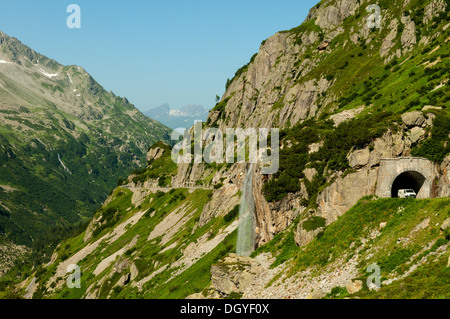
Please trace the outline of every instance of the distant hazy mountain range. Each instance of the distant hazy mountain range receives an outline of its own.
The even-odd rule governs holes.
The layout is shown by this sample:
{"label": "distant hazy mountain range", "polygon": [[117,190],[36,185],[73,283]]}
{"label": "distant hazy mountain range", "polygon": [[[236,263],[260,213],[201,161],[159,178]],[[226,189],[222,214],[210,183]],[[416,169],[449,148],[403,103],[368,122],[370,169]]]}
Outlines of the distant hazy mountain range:
{"label": "distant hazy mountain range", "polygon": [[182,128],[189,128],[193,126],[196,121],[200,120],[206,122],[209,111],[205,110],[203,106],[199,105],[188,105],[179,110],[172,110],[168,104],[164,104],[162,105],[143,113],[152,119],[156,120],[173,129]]}

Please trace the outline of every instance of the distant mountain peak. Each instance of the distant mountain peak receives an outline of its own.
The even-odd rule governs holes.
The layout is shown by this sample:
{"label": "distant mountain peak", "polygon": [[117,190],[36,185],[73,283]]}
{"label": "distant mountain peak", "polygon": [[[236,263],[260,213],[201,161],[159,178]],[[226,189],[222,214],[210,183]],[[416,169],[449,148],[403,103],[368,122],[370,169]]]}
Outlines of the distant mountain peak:
{"label": "distant mountain peak", "polygon": [[59,63],[52,59],[50,59],[30,48],[24,44],[16,38],[8,35],[1,31],[0,32],[0,60],[2,60],[17,64],[21,66],[31,67],[33,66],[39,66],[46,69],[55,70],[62,66]]}
{"label": "distant mountain peak", "polygon": [[187,105],[180,109],[171,109],[169,105],[166,103],[158,107],[150,110],[144,113],[145,115],[162,123],[165,125],[174,129],[181,128],[189,128],[194,125],[196,121],[200,120],[204,122],[206,121],[209,112],[201,105],[194,104],[192,105]]}
{"label": "distant mountain peak", "polygon": [[160,106],[153,109],[148,112],[160,113],[169,114],[170,108],[169,104],[166,103],[161,105]]}

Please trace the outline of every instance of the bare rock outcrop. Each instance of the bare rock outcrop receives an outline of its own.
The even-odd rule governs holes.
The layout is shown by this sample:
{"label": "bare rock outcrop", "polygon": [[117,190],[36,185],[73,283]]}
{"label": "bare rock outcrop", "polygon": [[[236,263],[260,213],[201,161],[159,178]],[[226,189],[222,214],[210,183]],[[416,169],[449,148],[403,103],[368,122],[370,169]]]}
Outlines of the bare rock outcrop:
{"label": "bare rock outcrop", "polygon": [[442,224],[440,228],[443,231],[448,230],[446,229],[450,228],[450,218],[447,218]]}
{"label": "bare rock outcrop", "polygon": [[450,156],[447,156],[441,164],[439,169],[440,171],[440,176],[441,176],[437,184],[437,195],[440,197],[450,197]]}
{"label": "bare rock outcrop", "polygon": [[321,51],[322,51],[326,50],[331,42],[332,41],[327,40],[323,41],[318,47],[318,50]]}
{"label": "bare rock outcrop", "polygon": [[424,14],[424,23],[428,24],[433,18],[437,16],[442,12],[444,12],[448,4],[443,0],[432,0],[430,4],[425,7]]}
{"label": "bare rock outcrop", "polygon": [[410,152],[410,148],[405,142],[403,136],[403,132],[394,132],[389,130],[382,136],[374,140],[374,151],[372,151],[371,156],[375,152],[379,158],[394,158],[400,156],[408,156]]}
{"label": "bare rock outcrop", "polygon": [[264,268],[260,262],[252,258],[239,256],[235,254],[231,254],[211,267],[211,274],[212,286],[221,296],[226,296],[234,292],[242,295],[247,289],[256,279],[260,275],[264,272]]}
{"label": "bare rock outcrop", "polygon": [[[209,122],[222,128],[231,127],[263,127],[267,128],[284,126],[288,123],[295,124],[306,119],[314,117],[318,112],[320,106],[318,100],[321,95],[328,90],[332,83],[323,78],[315,80],[293,81],[311,71],[315,63],[308,58],[298,62],[298,55],[305,51],[305,46],[296,45],[296,35],[288,32],[280,32],[269,38],[262,44],[259,52],[239,76],[232,80],[221,102],[226,106],[220,110],[213,110],[209,116]],[[298,36],[308,45],[315,45],[319,40],[317,32],[308,31]],[[261,96],[258,92],[265,92]],[[332,39],[327,39],[328,43]]]}
{"label": "bare rock outcrop", "polygon": [[318,213],[321,217],[326,218],[328,224],[335,221],[339,217],[349,210],[353,206],[364,196],[375,194],[376,188],[378,168],[369,169],[365,168],[354,173],[343,176],[339,176],[334,183],[327,187],[319,194],[317,199],[318,209]]}
{"label": "bare rock outcrop", "polygon": [[306,230],[303,228],[301,223],[299,223],[296,230],[294,234],[294,239],[296,243],[299,247],[302,247],[307,245],[320,233],[325,229],[321,227],[313,230]]}
{"label": "bare rock outcrop", "polygon": [[426,133],[424,129],[420,127],[414,127],[408,132],[407,136],[411,144],[416,144],[425,134]]}
{"label": "bare rock outcrop", "polygon": [[364,107],[360,107],[355,109],[350,110],[346,110],[336,114],[330,116],[330,119],[333,120],[334,124],[335,127],[339,126],[342,123],[350,120],[354,118],[360,113],[364,110]]}
{"label": "bare rock outcrop", "polygon": [[409,52],[416,44],[417,43],[416,30],[415,22],[412,20],[410,16],[405,16],[401,18],[402,23],[405,25],[404,28],[403,32],[401,36],[401,42],[403,49],[404,52]]}
{"label": "bare rock outcrop", "polygon": [[390,31],[384,39],[380,49],[380,56],[383,57],[387,56],[390,51],[395,45],[395,40],[397,36],[398,32],[398,28],[399,22],[397,19],[393,19],[390,23],[389,28]]}
{"label": "bare rock outcrop", "polygon": [[149,194],[151,192],[147,189],[138,189],[134,191],[131,200],[131,204],[135,207],[137,207],[143,203]]}
{"label": "bare rock outcrop", "polygon": [[289,194],[282,201],[274,203],[268,203],[265,198],[262,189],[266,177],[260,174],[259,167],[254,167],[253,182],[253,193],[255,206],[256,224],[257,246],[260,246],[268,242],[273,239],[275,235],[282,231],[291,225],[294,220],[299,214],[303,212],[305,208],[302,204],[302,199],[308,196],[303,183],[302,182],[300,192],[293,194]]}
{"label": "bare rock outcrop", "polygon": [[349,294],[353,294],[360,291],[363,287],[363,282],[360,280],[354,280],[356,281],[351,281],[346,287],[347,290]]}
{"label": "bare rock outcrop", "polygon": [[235,206],[239,204],[240,200],[239,192],[240,188],[235,184],[230,184],[225,185],[219,189],[214,192],[212,197],[209,202],[205,205],[200,218],[198,225],[198,227],[202,227],[214,218],[223,216],[232,210]]}
{"label": "bare rock outcrop", "polygon": [[315,24],[324,29],[332,29],[340,25],[343,20],[352,14],[354,14],[359,7],[360,6],[360,2],[356,0],[341,0],[332,5],[328,5],[324,4],[317,10]]}
{"label": "bare rock outcrop", "polygon": [[418,111],[412,111],[414,112],[403,113],[402,118],[403,122],[409,127],[421,127],[425,125],[426,124],[426,120],[422,112]]}
{"label": "bare rock outcrop", "polygon": [[147,162],[149,162],[152,160],[156,160],[160,158],[164,155],[165,150],[164,149],[159,147],[155,147],[150,149],[147,154]]}
{"label": "bare rock outcrop", "polygon": [[369,163],[370,157],[370,152],[369,148],[366,148],[361,150],[357,150],[349,154],[348,158],[350,166],[355,169],[359,169],[365,166]]}
{"label": "bare rock outcrop", "polygon": [[193,187],[197,186],[197,181],[201,181],[206,173],[205,164],[197,164],[183,163],[179,163],[178,168],[177,175],[172,178],[172,187],[178,188],[179,187]]}
{"label": "bare rock outcrop", "polygon": [[312,181],[317,174],[318,173],[316,169],[314,168],[308,168],[304,170],[303,173],[306,179],[309,179],[307,180]]}

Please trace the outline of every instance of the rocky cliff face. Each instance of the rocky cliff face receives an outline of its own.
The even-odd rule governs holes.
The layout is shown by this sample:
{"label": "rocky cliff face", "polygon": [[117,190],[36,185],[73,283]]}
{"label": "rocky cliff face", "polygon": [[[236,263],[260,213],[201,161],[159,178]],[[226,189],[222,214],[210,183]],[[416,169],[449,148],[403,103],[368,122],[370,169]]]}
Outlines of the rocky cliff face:
{"label": "rocky cliff face", "polygon": [[[358,84],[354,80],[369,82],[378,67],[393,70],[395,64],[388,65],[397,59],[410,59],[411,52],[421,50],[433,42],[437,43],[433,49],[438,50],[438,37],[447,40],[448,26],[438,22],[446,13],[448,4],[440,0],[424,2],[420,7],[407,1],[396,1],[381,6],[381,24],[379,29],[371,28],[368,23],[369,13],[365,11],[371,1],[342,0],[338,1],[323,1],[311,10],[306,20],[300,27],[278,33],[263,42],[258,53],[251,59],[250,63],[239,70],[234,78],[228,82],[227,90],[221,102],[211,111],[208,124],[223,129],[230,127],[292,127],[309,119],[329,118],[337,125],[368,112],[376,112],[388,106],[379,102],[379,97],[390,94],[380,89],[377,96],[369,102],[359,100],[356,93],[344,99]],[[332,222],[354,205],[361,196],[375,194],[377,179],[377,171],[381,158],[391,158],[409,156],[413,148],[426,138],[426,127],[430,128],[436,115],[427,112],[425,107],[423,111],[407,112],[394,131],[390,130],[381,137],[374,140],[370,147],[352,152],[347,155],[350,167],[353,171],[344,176],[342,172],[330,173],[328,179],[331,185],[323,189],[317,199],[317,214]],[[258,224],[257,231],[261,244],[269,241],[280,231],[287,228],[290,224],[306,208],[300,199],[309,197],[301,180],[301,191],[289,195],[280,202],[268,203],[262,194],[262,187],[267,178],[259,175],[255,170],[254,184]],[[446,160],[443,165],[439,196],[446,196],[445,186],[446,175],[445,170]],[[312,181],[316,171],[309,169],[303,172]],[[378,66],[361,61],[356,58],[377,60]],[[348,64],[352,59],[355,65],[360,64],[356,69]],[[446,83],[449,77],[443,76],[440,83]],[[420,31],[417,25],[432,32]],[[384,88],[383,80],[376,87]]]}
{"label": "rocky cliff face", "polygon": [[[422,50],[431,44],[432,50],[439,50],[438,39],[443,38],[447,42],[448,26],[442,23],[442,17],[446,15],[448,5],[442,0],[429,1],[419,6],[407,1],[397,1],[380,6],[381,21],[380,28],[371,28],[369,23],[370,13],[366,10],[371,1],[342,0],[338,1],[323,1],[313,8],[302,25],[291,30],[278,33],[263,42],[258,53],[253,56],[249,64],[237,71],[235,77],[227,82],[227,89],[220,103],[210,112],[207,125],[224,129],[229,127],[278,128],[289,128],[311,119],[330,119],[337,126],[356,117],[390,108],[398,103],[392,110],[396,112],[405,106],[402,101],[393,102],[397,95],[383,91],[383,87],[391,88],[390,79],[387,75],[381,76],[376,88],[380,94],[369,100],[363,96],[367,91],[352,94],[359,81],[366,83],[372,81],[379,68],[392,72],[399,58],[407,63],[413,53],[417,56],[416,61],[422,60]],[[375,195],[380,159],[410,156],[413,148],[430,136],[436,114],[428,112],[433,106],[425,106],[422,111],[405,112],[383,136],[375,139],[365,148],[350,151],[347,155],[349,172],[327,171],[328,185],[318,195],[313,213],[324,218],[331,223],[353,206],[362,196]],[[263,187],[268,178],[259,174],[259,169],[255,167],[253,180],[256,209],[258,246],[268,242],[278,233],[291,225],[292,221],[308,208],[305,201],[308,197],[304,179],[299,180],[300,190],[277,202],[268,202],[263,194]],[[212,185],[217,185],[227,174],[226,169],[214,173],[202,164],[195,165],[181,164],[173,185],[194,185],[213,173]],[[441,197],[448,196],[446,184],[446,158],[440,168],[439,190],[435,195]],[[307,180],[312,181],[317,174],[317,169],[307,168],[303,172]],[[324,141],[310,145],[310,153],[319,152]],[[445,84],[449,79],[442,75],[440,82]],[[377,65],[367,63],[368,59],[376,60]],[[348,64],[352,59],[356,69]],[[232,171],[239,170],[239,166],[233,166]],[[385,95],[390,105],[383,101]],[[220,198],[219,191],[213,197]],[[440,83],[435,89],[442,88]]]}
{"label": "rocky cliff face", "polygon": [[342,82],[352,83],[345,77],[332,76],[336,71],[332,59],[336,58],[334,52],[345,50],[358,51],[353,48],[362,45],[364,55],[379,55],[379,63],[385,64],[395,58],[399,58],[406,55],[419,45],[429,44],[437,34],[426,35],[417,40],[416,23],[425,24],[429,27],[433,27],[432,19],[441,16],[448,6],[443,0],[428,1],[428,5],[421,9],[423,14],[413,20],[412,16],[415,12],[416,6],[406,1],[397,1],[381,6],[381,29],[371,29],[367,21],[369,15],[365,10],[372,2],[361,0],[331,0],[321,2],[311,10],[306,20],[300,27],[278,33],[263,42],[258,53],[253,57],[250,63],[239,70],[231,81],[219,106],[210,113],[209,121],[223,128],[228,126],[239,127],[283,127],[295,124],[335,109],[333,103],[342,96]]}
{"label": "rocky cliff face", "polygon": [[256,216],[256,227],[255,231],[257,236],[257,246],[260,246],[271,241],[275,235],[288,228],[292,223],[306,208],[302,202],[302,198],[307,197],[306,189],[302,188],[300,192],[294,194],[290,194],[280,202],[272,203],[268,203],[263,194],[262,190],[264,181],[268,178],[260,174],[258,167],[256,167],[254,171],[253,180],[253,195],[255,200]]}

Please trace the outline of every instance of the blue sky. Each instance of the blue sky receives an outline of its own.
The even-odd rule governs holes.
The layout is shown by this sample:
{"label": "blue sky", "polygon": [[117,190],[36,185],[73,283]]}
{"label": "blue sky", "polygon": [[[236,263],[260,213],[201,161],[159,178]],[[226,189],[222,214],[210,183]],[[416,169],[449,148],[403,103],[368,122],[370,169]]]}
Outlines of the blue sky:
{"label": "blue sky", "polygon": [[[261,42],[278,31],[292,28],[301,24],[310,10],[320,0],[279,0],[275,1],[259,0],[230,0],[226,1],[200,0],[184,1],[172,0],[156,1],[150,0],[110,1],[96,0],[16,0],[2,1],[0,13],[0,30],[18,39],[35,50],[65,65],[81,65],[107,90],[126,97],[141,110],[145,111],[168,102],[172,108],[180,108],[188,104],[201,104],[208,108],[213,107],[216,94],[222,96],[227,78],[232,78],[236,70],[248,62],[252,55],[258,51]],[[73,3],[81,7],[81,29],[70,29],[65,25],[69,15],[66,11],[67,6]]]}

